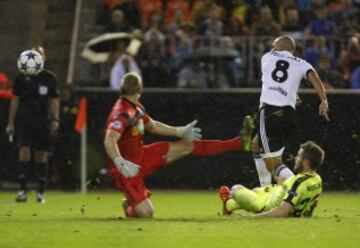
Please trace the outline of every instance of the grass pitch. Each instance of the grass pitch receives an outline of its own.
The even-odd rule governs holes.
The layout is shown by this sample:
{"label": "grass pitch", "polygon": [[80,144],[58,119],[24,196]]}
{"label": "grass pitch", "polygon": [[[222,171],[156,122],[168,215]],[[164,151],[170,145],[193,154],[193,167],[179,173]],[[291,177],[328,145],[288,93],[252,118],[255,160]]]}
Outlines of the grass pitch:
{"label": "grass pitch", "polygon": [[215,191],[153,191],[152,199],[155,204],[155,219],[124,219],[121,204],[122,194],[115,192],[94,192],[85,196],[75,193],[51,192],[47,193],[47,203],[42,205],[35,203],[35,193],[29,194],[28,203],[23,204],[14,202],[15,192],[0,192],[0,248],[75,247],[97,248],[104,247],[119,247],[130,248],[134,247],[149,248],[157,247],[196,248],[229,247],[233,248],[272,247],[299,247],[304,248],[327,247],[360,247],[360,194],[325,193],[320,198],[318,207],[313,218],[304,219],[296,218],[272,219],[251,219],[247,218],[233,219],[218,215],[220,211],[220,201]]}

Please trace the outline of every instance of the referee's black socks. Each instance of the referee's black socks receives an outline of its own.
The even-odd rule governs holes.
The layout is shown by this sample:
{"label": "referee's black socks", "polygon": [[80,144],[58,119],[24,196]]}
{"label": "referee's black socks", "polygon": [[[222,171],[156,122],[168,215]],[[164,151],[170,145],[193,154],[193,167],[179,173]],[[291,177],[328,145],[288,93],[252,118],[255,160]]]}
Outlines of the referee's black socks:
{"label": "referee's black socks", "polygon": [[47,181],[47,163],[36,163],[38,179],[38,191],[41,195],[42,194],[44,193]]}
{"label": "referee's black socks", "polygon": [[26,192],[27,190],[27,182],[29,174],[29,167],[31,162],[29,161],[19,161],[19,175],[18,177],[19,181],[20,191],[22,191]]}

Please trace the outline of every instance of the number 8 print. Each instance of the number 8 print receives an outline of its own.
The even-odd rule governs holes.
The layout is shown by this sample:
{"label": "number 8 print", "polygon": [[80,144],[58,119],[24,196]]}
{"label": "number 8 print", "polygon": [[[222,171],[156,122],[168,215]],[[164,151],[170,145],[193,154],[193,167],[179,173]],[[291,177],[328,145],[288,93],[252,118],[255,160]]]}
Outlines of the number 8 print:
{"label": "number 8 print", "polygon": [[[272,72],[272,76],[273,80],[279,83],[282,83],[286,81],[288,77],[288,73],[287,70],[289,67],[289,63],[287,61],[283,60],[278,60],[276,63],[276,67]],[[278,76],[278,73],[279,71],[283,73],[282,74],[281,76]]]}

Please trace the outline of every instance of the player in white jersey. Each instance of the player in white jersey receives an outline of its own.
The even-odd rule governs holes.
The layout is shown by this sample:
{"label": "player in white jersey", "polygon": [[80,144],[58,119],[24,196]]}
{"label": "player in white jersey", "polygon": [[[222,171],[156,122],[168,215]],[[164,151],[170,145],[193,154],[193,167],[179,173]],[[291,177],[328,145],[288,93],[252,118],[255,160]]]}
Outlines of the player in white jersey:
{"label": "player in white jersey", "polygon": [[255,164],[257,169],[261,186],[265,186],[271,184],[271,175],[275,179],[283,180],[288,178],[293,175],[292,171],[283,164],[282,157],[284,150],[284,140],[295,129],[294,118],[297,94],[301,80],[305,79],[311,82],[320,99],[319,114],[329,120],[328,113],[328,104],[326,94],[323,85],[314,68],[304,60],[298,58],[293,55],[296,46],[293,38],[289,36],[280,36],[274,40],[272,50],[264,54],[261,60],[262,82],[262,88],[257,125],[257,135],[253,138],[252,150],[254,157]]}

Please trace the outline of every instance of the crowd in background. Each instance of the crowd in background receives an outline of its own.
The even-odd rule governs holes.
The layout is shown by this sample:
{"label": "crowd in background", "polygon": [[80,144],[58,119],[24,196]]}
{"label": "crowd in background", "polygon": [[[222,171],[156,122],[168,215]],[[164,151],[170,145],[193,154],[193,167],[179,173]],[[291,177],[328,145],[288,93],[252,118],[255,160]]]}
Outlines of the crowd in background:
{"label": "crowd in background", "polygon": [[[285,33],[295,38],[298,44],[296,55],[310,62],[318,71],[326,86],[330,88],[360,88],[360,32],[359,19],[360,0],[232,0],[227,1],[205,0],[104,0],[104,13],[98,21],[104,26],[105,32],[122,32],[135,33],[143,42],[139,52],[134,58],[122,52],[108,62],[113,69],[109,81],[114,81],[113,75],[135,70],[142,75],[145,87],[215,88],[242,87],[256,87],[260,85],[259,62],[262,53],[270,49],[273,38]],[[111,83],[115,90],[118,86]]]}

